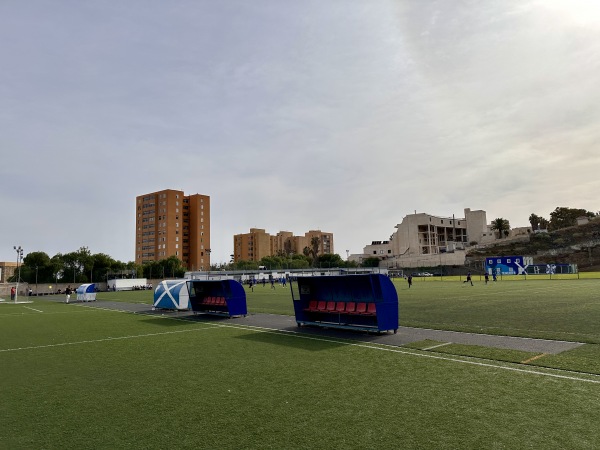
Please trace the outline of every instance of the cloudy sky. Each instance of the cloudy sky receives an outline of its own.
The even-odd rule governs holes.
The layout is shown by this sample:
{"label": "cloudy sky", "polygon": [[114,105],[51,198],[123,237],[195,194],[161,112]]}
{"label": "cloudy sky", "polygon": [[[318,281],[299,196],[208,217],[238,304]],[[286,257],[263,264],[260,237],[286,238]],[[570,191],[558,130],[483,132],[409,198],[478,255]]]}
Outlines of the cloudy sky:
{"label": "cloudy sky", "polygon": [[313,228],[333,233],[336,254],[358,253],[373,240],[387,240],[405,215],[415,212],[462,217],[464,208],[487,210],[488,222],[502,216],[514,227],[527,225],[531,212],[546,217],[557,205],[600,211],[600,4],[594,0],[494,0],[484,1],[384,0],[220,0],[114,0],[4,0],[0,2],[0,260],[15,261],[14,244],[53,255],[77,250],[81,245],[126,262],[135,259],[135,196],[168,188],[212,196],[212,262],[226,262],[233,249],[233,235],[257,226],[273,234],[283,229],[299,235]]}

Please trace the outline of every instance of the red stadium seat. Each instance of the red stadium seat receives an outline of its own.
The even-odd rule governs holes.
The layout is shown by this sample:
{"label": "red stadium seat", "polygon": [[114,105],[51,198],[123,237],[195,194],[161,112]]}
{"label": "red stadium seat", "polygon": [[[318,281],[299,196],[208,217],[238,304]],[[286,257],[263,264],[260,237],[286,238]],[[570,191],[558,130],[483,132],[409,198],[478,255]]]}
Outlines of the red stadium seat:
{"label": "red stadium seat", "polygon": [[366,313],[367,308],[367,304],[363,302],[361,302],[357,304],[356,313],[358,314],[362,314]]}
{"label": "red stadium seat", "polygon": [[326,310],[328,312],[334,312],[336,307],[336,302],[334,301],[330,301],[326,303],[328,304],[327,305]]}
{"label": "red stadium seat", "polygon": [[319,311],[324,312],[326,309],[326,302],[324,301],[320,301],[318,302],[317,311]]}
{"label": "red stadium seat", "polygon": [[317,301],[315,300],[311,300],[308,307],[303,310],[306,311],[310,311],[308,312],[316,311],[317,309]]}
{"label": "red stadium seat", "polygon": [[339,301],[338,303],[337,301],[335,312],[342,313],[345,311],[346,303],[346,302]]}
{"label": "red stadium seat", "polygon": [[367,309],[364,315],[376,315],[376,304],[374,303],[368,303]]}
{"label": "red stadium seat", "polygon": [[356,306],[355,302],[347,302],[345,312],[349,314],[351,314],[355,313]]}

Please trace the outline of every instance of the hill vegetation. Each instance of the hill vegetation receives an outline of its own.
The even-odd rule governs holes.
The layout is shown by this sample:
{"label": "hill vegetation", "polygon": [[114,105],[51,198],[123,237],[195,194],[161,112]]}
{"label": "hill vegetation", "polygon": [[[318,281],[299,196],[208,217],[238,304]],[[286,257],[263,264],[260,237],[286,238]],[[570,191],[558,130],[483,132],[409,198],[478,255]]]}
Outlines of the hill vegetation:
{"label": "hill vegetation", "polygon": [[467,258],[474,260],[490,256],[508,256],[512,255],[533,256],[535,264],[552,263],[577,264],[580,271],[591,271],[600,270],[600,219],[595,219],[584,225],[576,225],[547,232],[535,233],[530,234],[529,239],[517,240],[502,242],[484,247],[473,248],[468,253]]}

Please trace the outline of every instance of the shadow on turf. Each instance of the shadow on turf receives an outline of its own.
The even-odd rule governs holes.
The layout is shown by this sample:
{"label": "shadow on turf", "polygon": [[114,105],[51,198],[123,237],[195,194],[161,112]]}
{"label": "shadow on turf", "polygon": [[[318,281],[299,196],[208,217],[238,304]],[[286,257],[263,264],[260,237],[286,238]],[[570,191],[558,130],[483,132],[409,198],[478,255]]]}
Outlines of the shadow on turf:
{"label": "shadow on turf", "polygon": [[235,339],[242,339],[248,341],[272,344],[311,351],[320,351],[342,346],[346,345],[342,342],[335,342],[299,337],[302,336],[297,334],[291,335],[282,333],[264,332],[255,332],[250,330],[247,334],[236,336]]}
{"label": "shadow on turf", "polygon": [[[183,326],[187,324],[191,325],[199,323],[218,323],[227,321],[230,319],[225,316],[221,316],[202,314],[191,314],[187,313],[183,314],[174,313],[170,312],[168,313],[156,311],[149,311],[142,314],[150,316],[142,321],[149,324],[162,326],[166,327]],[[158,319],[165,319],[163,320],[156,320]]]}

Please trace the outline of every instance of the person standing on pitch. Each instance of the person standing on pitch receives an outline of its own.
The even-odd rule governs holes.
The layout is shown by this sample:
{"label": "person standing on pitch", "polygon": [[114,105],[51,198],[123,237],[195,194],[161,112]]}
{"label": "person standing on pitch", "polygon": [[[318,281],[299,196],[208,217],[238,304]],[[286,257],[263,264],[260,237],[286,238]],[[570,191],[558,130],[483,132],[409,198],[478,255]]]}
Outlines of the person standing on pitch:
{"label": "person standing on pitch", "polygon": [[412,275],[408,275],[407,280],[409,289],[411,288],[412,284]]}
{"label": "person standing on pitch", "polygon": [[66,299],[66,303],[69,303],[70,299],[70,298],[72,291],[70,287],[71,286],[67,286],[66,291],[65,289]]}
{"label": "person standing on pitch", "polygon": [[485,281],[486,286],[489,280],[489,276],[488,272],[485,272],[485,273],[484,277]]}

